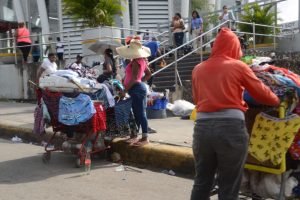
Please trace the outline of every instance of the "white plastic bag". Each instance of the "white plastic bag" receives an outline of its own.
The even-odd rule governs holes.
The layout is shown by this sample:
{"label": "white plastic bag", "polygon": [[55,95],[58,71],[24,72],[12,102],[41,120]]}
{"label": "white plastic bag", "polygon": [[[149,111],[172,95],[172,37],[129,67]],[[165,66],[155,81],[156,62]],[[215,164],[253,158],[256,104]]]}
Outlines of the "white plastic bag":
{"label": "white plastic bag", "polygon": [[178,116],[190,116],[192,112],[195,107],[196,106],[191,103],[184,100],[178,100],[176,101],[175,101],[173,106],[169,106],[169,107],[174,114]]}

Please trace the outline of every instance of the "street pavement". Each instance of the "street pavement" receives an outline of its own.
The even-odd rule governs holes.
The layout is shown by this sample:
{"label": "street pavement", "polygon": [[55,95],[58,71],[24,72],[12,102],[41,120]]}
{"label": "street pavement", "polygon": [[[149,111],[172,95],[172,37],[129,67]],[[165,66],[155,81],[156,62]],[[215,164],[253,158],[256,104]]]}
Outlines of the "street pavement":
{"label": "street pavement", "polygon": [[[193,125],[193,121],[189,120],[182,120],[176,116],[172,118],[162,119],[149,120],[150,127],[155,129],[159,132],[155,134],[150,134],[150,140],[156,142],[171,144],[175,145],[191,147],[192,143]],[[28,128],[32,128],[34,119],[33,116],[35,105],[27,103],[6,102],[2,101],[4,102],[0,102],[0,123],[3,124],[16,126]]]}
{"label": "street pavement", "polygon": [[152,171],[144,169],[132,168],[136,170],[116,172],[117,165],[98,159],[93,160],[92,165],[91,174],[87,175],[83,169],[74,168],[74,156],[59,152],[53,154],[50,163],[46,165],[42,161],[42,154],[44,150],[41,146],[19,143],[13,143],[7,140],[0,139],[0,200],[60,200],[144,200],[188,200],[192,186],[193,181],[191,179],[168,175],[164,174],[159,171]]}

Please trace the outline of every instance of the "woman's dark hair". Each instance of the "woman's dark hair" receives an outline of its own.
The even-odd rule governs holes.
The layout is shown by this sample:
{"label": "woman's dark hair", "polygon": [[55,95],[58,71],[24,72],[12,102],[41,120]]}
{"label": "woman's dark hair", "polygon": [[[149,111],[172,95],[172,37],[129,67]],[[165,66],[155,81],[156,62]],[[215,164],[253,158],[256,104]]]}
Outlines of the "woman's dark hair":
{"label": "woman's dark hair", "polygon": [[106,48],[104,52],[105,54],[106,55],[110,58],[112,62],[112,67],[113,75],[115,78],[116,72],[115,59],[114,58],[112,49],[108,48],[107,50]]}
{"label": "woman's dark hair", "polygon": [[181,19],[182,18],[180,13],[176,13],[175,16],[177,16]]}
{"label": "woman's dark hair", "polygon": [[192,13],[192,17],[195,13],[196,14],[196,18],[200,18],[200,15],[199,14],[195,9]]}
{"label": "woman's dark hair", "polygon": [[224,4],[223,9],[227,8],[227,5],[225,5]]}

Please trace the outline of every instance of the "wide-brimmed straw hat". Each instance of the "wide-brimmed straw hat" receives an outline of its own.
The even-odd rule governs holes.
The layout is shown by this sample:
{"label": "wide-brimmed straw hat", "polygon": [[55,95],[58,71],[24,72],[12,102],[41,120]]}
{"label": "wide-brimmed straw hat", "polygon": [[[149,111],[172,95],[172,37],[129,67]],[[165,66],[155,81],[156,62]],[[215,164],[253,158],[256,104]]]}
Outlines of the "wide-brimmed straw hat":
{"label": "wide-brimmed straw hat", "polygon": [[142,46],[140,40],[134,38],[134,39],[131,40],[129,45],[121,47],[116,48],[117,53],[122,57],[129,59],[142,58],[146,58],[150,56],[151,56],[151,51],[148,47]]}

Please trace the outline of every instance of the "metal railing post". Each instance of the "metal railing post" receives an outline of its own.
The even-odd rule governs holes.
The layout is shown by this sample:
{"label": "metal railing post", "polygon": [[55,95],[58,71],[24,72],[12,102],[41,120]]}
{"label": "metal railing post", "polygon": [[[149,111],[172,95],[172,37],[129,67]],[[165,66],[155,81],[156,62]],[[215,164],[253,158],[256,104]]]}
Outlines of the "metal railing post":
{"label": "metal railing post", "polygon": [[162,40],[163,44],[163,53],[164,55],[166,51],[165,38],[165,34],[163,34],[163,42]]}
{"label": "metal railing post", "polygon": [[200,47],[201,55],[200,53],[201,62],[203,62],[203,45],[202,47],[203,43],[203,36],[201,36],[200,39]]}
{"label": "metal railing post", "polygon": [[273,28],[273,32],[274,36],[273,34],[273,39],[274,51],[276,48],[276,31],[275,24]]}
{"label": "metal railing post", "polygon": [[70,62],[71,56],[71,51],[70,38],[70,34],[69,32],[67,36],[68,38],[68,62]]}
{"label": "metal railing post", "polygon": [[178,55],[177,54],[178,52],[176,48],[175,53],[175,74],[174,72],[175,76],[175,86],[178,86],[178,79],[177,75],[178,65],[177,61]]}
{"label": "metal railing post", "polygon": [[44,57],[43,42],[43,34],[41,33],[39,37],[39,41],[38,39],[39,42],[40,54],[40,61],[42,62]]}
{"label": "metal railing post", "polygon": [[17,47],[16,49],[17,44],[16,37],[13,38],[13,44],[14,42],[13,46],[14,50],[14,54],[15,64],[19,63],[17,61]]}
{"label": "metal railing post", "polygon": [[256,42],[255,29],[255,23],[253,23],[253,49],[256,50]]}

